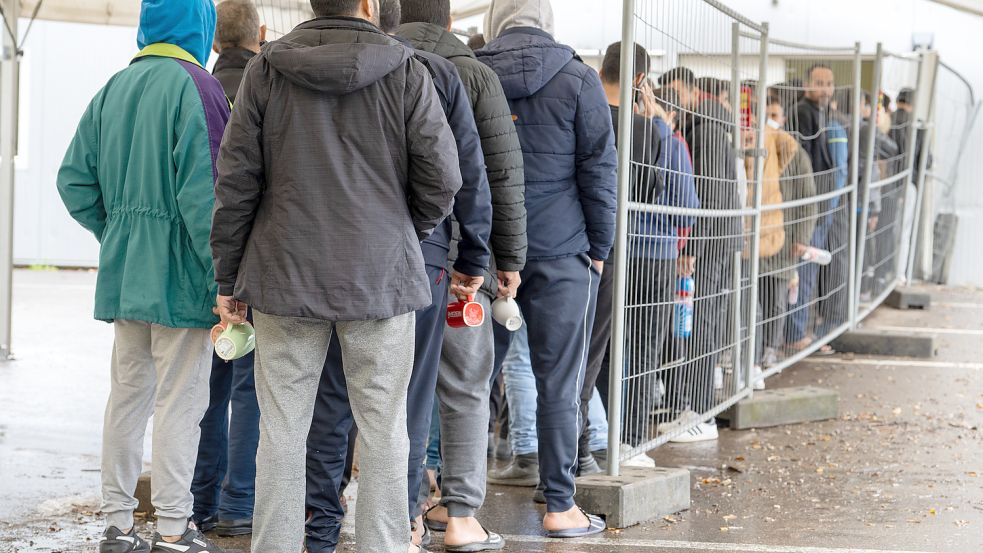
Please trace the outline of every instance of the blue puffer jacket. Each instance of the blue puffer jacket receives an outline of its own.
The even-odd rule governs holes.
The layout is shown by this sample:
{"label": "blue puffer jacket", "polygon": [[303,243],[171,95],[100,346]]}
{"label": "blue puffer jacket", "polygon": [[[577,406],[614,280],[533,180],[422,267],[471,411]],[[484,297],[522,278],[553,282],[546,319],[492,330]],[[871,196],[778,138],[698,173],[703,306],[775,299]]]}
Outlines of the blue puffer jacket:
{"label": "blue puffer jacket", "polygon": [[559,258],[585,253],[595,260],[607,260],[614,240],[617,199],[616,169],[617,161],[611,117],[607,101],[598,75],[576,57],[574,49],[557,43],[547,32],[529,27],[515,27],[507,30],[476,54],[479,60],[491,67],[500,78],[512,111],[524,156],[526,193],[525,202],[528,215],[528,258],[532,260]]}

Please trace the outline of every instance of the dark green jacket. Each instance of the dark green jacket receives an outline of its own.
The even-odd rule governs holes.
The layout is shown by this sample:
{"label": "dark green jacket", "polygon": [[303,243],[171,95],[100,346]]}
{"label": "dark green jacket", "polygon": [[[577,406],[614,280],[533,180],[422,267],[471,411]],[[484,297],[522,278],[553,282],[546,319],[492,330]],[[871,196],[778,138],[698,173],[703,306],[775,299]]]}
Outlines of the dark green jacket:
{"label": "dark green jacket", "polygon": [[486,65],[478,61],[471,50],[454,35],[436,25],[425,23],[408,23],[398,27],[395,34],[410,41],[416,49],[436,54],[449,60],[456,66],[469,96],[480,136],[492,196],[493,218],[491,240],[494,268],[510,271],[520,271],[525,265],[527,248],[525,194],[522,151],[512,118],[512,113],[497,75]]}
{"label": "dark green jacket", "polygon": [[230,109],[220,83],[202,68],[196,59],[178,46],[157,43],[146,47],[130,66],[116,74],[88,105],[57,177],[58,190],[70,214],[101,242],[94,318],[110,322],[117,319],[143,321],[176,328],[207,328],[218,322],[212,311],[217,291],[213,273],[209,237],[214,199],[215,160]]}

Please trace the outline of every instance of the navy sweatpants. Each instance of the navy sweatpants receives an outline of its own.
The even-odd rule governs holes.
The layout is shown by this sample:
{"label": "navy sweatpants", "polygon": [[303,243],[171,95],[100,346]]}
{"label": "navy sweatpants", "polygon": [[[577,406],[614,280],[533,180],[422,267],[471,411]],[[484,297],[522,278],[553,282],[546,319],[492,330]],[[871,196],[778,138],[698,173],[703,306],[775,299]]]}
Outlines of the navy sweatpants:
{"label": "navy sweatpants", "polygon": [[600,278],[586,254],[557,259],[528,261],[521,274],[522,284],[517,298],[527,325],[532,368],[535,376],[537,391],[537,427],[539,448],[540,478],[545,487],[548,512],[564,512],[574,507],[575,478],[580,430],[580,400]]}
{"label": "navy sweatpants", "polygon": [[[342,365],[341,352],[337,339],[333,336],[319,386],[312,424],[307,443],[307,508],[309,515],[306,527],[307,547],[310,553],[333,552],[338,543],[344,512],[342,508],[340,493],[349,445],[349,435],[353,422]],[[414,365],[407,397],[407,429],[410,441],[410,450],[408,470],[410,516],[414,518],[421,513],[418,494],[423,478],[425,458],[446,314],[449,278],[444,269],[427,265],[427,269],[434,301],[432,305],[416,313],[416,335]]]}

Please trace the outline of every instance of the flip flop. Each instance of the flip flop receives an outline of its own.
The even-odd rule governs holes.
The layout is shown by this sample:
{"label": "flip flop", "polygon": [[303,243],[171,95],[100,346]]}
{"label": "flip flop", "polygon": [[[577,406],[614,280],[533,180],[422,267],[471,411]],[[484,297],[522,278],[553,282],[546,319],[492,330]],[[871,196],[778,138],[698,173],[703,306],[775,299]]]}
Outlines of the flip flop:
{"label": "flip flop", "polygon": [[546,531],[547,538],[558,538],[562,539],[569,538],[580,538],[598,534],[604,532],[606,528],[606,523],[599,517],[589,514],[582,509],[579,510],[589,519],[589,526],[585,528],[577,528],[553,531]]}
{"label": "flip flop", "polygon": [[433,520],[429,519],[427,515],[436,508],[440,506],[439,504],[432,507],[425,512],[423,516],[424,525],[431,531],[436,532],[446,532],[447,523]]}
{"label": "flip flop", "polygon": [[482,530],[486,532],[487,538],[483,541],[453,546],[445,544],[445,551],[453,553],[471,553],[485,551],[499,550],[504,549],[505,541],[500,535],[490,532],[482,526]]}

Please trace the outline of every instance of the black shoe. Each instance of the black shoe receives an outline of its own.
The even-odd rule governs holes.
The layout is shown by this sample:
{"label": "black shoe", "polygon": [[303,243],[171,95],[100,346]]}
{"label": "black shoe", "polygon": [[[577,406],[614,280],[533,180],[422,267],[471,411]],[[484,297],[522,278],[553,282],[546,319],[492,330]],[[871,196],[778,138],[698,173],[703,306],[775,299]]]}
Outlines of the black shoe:
{"label": "black shoe", "polygon": [[244,536],[252,534],[252,518],[244,518],[246,519],[223,520],[219,521],[215,529],[217,535],[224,537]]}
{"label": "black shoe", "polygon": [[603,472],[593,454],[589,452],[585,455],[578,458],[577,476],[587,476]]}
{"label": "black shoe", "polygon": [[491,484],[511,486],[532,487],[538,483],[539,479],[539,465],[537,452],[530,454],[517,455],[510,464],[503,469],[489,471],[487,482]]}
{"label": "black shoe", "polygon": [[135,528],[131,528],[130,533],[124,533],[114,526],[106,529],[101,538],[99,544],[99,553],[149,553],[151,550],[149,544],[137,535]]}
{"label": "black shoe", "polygon": [[217,515],[213,514],[202,517],[193,516],[192,521],[201,532],[206,533],[213,531],[216,528],[219,521]]}
{"label": "black shoe", "polygon": [[165,542],[159,533],[155,533],[151,553],[225,553],[225,551],[211,543],[195,526],[190,525],[179,541],[173,543]]}
{"label": "black shoe", "polygon": [[540,482],[537,486],[533,497],[533,501],[538,504],[547,504],[545,496],[545,485]]}

